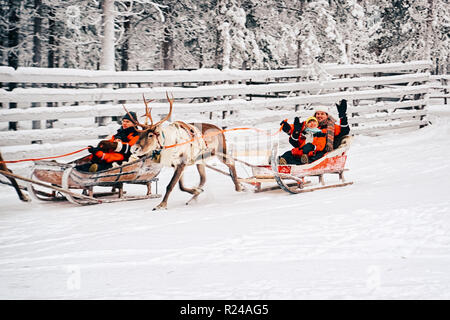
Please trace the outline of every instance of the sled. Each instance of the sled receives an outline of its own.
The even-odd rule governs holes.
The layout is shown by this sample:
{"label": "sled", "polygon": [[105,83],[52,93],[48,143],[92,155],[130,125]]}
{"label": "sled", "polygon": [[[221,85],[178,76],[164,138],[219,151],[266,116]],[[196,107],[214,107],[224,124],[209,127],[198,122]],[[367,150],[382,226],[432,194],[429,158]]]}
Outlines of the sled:
{"label": "sled", "polygon": [[[81,205],[116,202],[121,201],[137,200],[162,197],[158,192],[158,180],[157,176],[160,172],[162,167],[158,164],[151,161],[150,156],[146,156],[136,160],[125,163],[121,165],[93,173],[89,172],[81,171],[78,166],[89,162],[89,155],[69,163],[59,163],[55,161],[36,161],[28,179],[18,176],[18,178],[27,182],[27,191],[36,199],[44,201],[60,201],[67,200],[73,203]],[[147,194],[139,196],[127,196],[123,188],[125,184],[139,184],[147,186]],[[94,192],[94,187],[111,187],[111,191],[107,192]],[[37,185],[52,189],[50,193],[37,189]],[[152,182],[156,187],[156,193],[152,193]]]}
{"label": "sled", "polygon": [[[344,138],[338,148],[332,151],[327,153],[321,158],[311,163],[300,165],[279,165],[278,160],[278,144],[274,145],[271,153],[270,164],[266,165],[251,165],[253,176],[246,178],[240,178],[239,181],[254,186],[255,192],[259,192],[273,190],[280,188],[288,193],[295,194],[330,188],[346,186],[354,183],[352,182],[346,182],[344,176],[345,166],[347,155],[351,140],[350,136]],[[327,184],[325,180],[324,175],[333,174],[337,175],[339,179],[338,183]],[[318,179],[317,184],[308,178],[313,177]],[[273,185],[265,188],[261,185],[271,183]],[[277,185],[273,186],[274,182]]]}

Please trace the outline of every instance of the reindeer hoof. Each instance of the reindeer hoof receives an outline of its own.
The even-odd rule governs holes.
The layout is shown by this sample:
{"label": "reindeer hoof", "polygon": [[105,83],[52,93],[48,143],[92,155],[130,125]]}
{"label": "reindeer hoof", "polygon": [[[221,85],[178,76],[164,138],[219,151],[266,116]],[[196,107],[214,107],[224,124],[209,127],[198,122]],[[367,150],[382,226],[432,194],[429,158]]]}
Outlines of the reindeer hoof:
{"label": "reindeer hoof", "polygon": [[198,195],[203,192],[205,191],[201,188],[195,188],[193,189],[194,191],[194,195]]}
{"label": "reindeer hoof", "polygon": [[160,205],[156,206],[156,207],[152,209],[152,211],[167,210],[167,207],[162,205]]}

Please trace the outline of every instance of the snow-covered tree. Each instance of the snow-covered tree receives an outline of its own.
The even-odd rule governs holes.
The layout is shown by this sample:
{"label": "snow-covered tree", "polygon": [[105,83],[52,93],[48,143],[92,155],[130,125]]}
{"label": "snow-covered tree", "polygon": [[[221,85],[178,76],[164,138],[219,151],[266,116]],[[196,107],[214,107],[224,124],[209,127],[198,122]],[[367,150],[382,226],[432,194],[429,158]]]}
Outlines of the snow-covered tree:
{"label": "snow-covered tree", "polygon": [[372,5],[367,2],[361,3],[361,1],[353,0],[336,0],[331,3],[334,9],[333,16],[335,16],[338,30],[344,40],[345,52],[344,63],[357,63],[374,61],[375,57],[369,52],[369,44],[372,34],[370,26],[370,15],[372,11]]}
{"label": "snow-covered tree", "polygon": [[243,3],[247,14],[246,23],[247,29],[253,33],[258,47],[260,59],[258,65],[255,60],[253,65],[258,68],[277,68],[281,66],[291,65],[295,63],[295,53],[297,48],[296,41],[296,37],[297,33],[293,27],[298,20],[299,11],[295,7],[298,1],[291,2],[290,0],[277,1],[267,0],[262,1],[248,1]]}
{"label": "snow-covered tree", "polygon": [[[242,1],[236,0],[225,1],[221,0],[218,3],[216,18],[221,41],[223,44],[223,49],[221,57],[221,64],[223,68],[245,68],[253,66],[262,66],[267,58],[263,51],[261,51],[254,33],[251,29],[247,27],[247,14],[244,8]],[[254,4],[247,0],[247,8],[252,7]]]}
{"label": "snow-covered tree", "polygon": [[319,62],[348,63],[361,63],[401,61],[431,58],[435,62],[436,71],[445,72],[449,63],[449,37],[450,29],[449,0],[203,0],[0,0],[0,65],[63,67],[117,70],[142,69],[180,69],[206,67],[229,68],[276,68],[288,65],[315,65]]}
{"label": "snow-covered tree", "polygon": [[340,32],[335,19],[332,14],[328,1],[322,0],[307,3],[301,16],[300,21],[297,27],[299,31],[298,40],[300,43],[301,52],[298,53],[303,64],[312,64],[315,60],[321,62],[332,62],[345,63],[349,60],[346,55],[344,39]]}
{"label": "snow-covered tree", "polygon": [[397,1],[388,2],[382,14],[382,21],[377,32],[378,36],[372,44],[373,47],[379,56],[381,62],[388,61],[403,61],[425,59],[431,59],[437,64],[448,64],[450,48],[449,37],[450,28],[449,11],[449,5],[448,0],[395,0]]}

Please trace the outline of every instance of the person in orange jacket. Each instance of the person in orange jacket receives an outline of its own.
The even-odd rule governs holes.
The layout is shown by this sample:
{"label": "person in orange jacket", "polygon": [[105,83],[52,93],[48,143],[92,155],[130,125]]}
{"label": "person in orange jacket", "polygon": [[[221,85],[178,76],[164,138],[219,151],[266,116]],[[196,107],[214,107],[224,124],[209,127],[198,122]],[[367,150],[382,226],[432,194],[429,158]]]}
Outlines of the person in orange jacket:
{"label": "person in orange jacket", "polygon": [[[299,142],[299,147],[294,148],[290,151],[294,157],[300,158],[300,162],[304,164],[309,162],[310,158],[313,159],[316,155],[324,150],[326,143],[326,134],[318,128],[319,124],[318,120],[313,116],[305,120],[306,126],[298,140]],[[320,153],[320,158],[322,155]]]}
{"label": "person in orange jacket", "polygon": [[[328,107],[320,106],[315,108],[314,117],[318,120],[319,124],[318,128],[325,134],[326,140],[326,144],[324,150],[315,152],[314,156],[309,156],[309,163],[320,158],[326,153],[338,147],[343,137],[349,134],[350,128],[348,124],[346,110],[347,112],[347,101],[343,99],[336,105],[340,120],[338,125],[329,112]],[[295,116],[294,124],[289,124],[286,119],[281,122],[282,130],[290,136],[289,141],[294,148],[300,148],[303,140],[299,138],[301,133],[306,127],[305,122],[300,122],[299,118]],[[291,151],[288,151],[280,157],[281,163],[294,164],[298,164],[298,158],[293,157]]]}
{"label": "person in orange jacket", "polygon": [[320,106],[315,108],[314,118],[316,117],[319,123],[319,127],[326,135],[327,144],[324,151],[329,152],[333,150],[338,147],[343,137],[349,134],[350,130],[347,117],[347,100],[343,99],[336,106],[338,112],[339,118],[339,125],[336,121],[330,114],[329,109],[326,107]]}
{"label": "person in orange jacket", "polygon": [[110,139],[101,141],[97,147],[89,146],[88,150],[91,154],[89,159],[92,163],[89,168],[89,172],[94,172],[107,169],[112,167],[112,163],[117,162],[120,164],[124,161],[127,161],[131,154],[131,147],[138,141],[139,137],[134,124],[137,118],[135,112],[128,112],[122,119],[122,125]]}
{"label": "person in orange jacket", "polygon": [[308,118],[305,122],[301,124],[298,117],[294,120],[294,124],[292,127],[292,133],[290,137],[291,144],[296,145],[292,150],[285,153],[280,157],[280,164],[303,164],[307,163],[311,160],[323,156],[323,151],[326,144],[326,134],[321,131],[318,127],[319,123],[317,119],[313,116]]}

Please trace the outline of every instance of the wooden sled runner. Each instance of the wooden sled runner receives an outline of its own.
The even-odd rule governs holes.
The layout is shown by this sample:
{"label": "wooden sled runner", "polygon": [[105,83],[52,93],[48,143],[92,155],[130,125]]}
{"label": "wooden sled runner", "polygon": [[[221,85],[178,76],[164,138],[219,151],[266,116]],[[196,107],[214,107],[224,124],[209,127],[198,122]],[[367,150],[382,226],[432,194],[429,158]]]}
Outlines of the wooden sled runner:
{"label": "wooden sled runner", "polygon": [[[347,157],[347,152],[350,146],[351,137],[349,136],[344,138],[338,148],[326,154],[321,158],[311,163],[302,165],[279,165],[278,160],[278,144],[275,144],[272,149],[270,165],[251,165],[253,176],[248,178],[242,178],[238,181],[255,186],[255,192],[259,192],[278,189],[279,188],[289,193],[294,194],[329,188],[346,186],[354,183],[352,182],[346,182],[344,178],[345,165]],[[339,183],[327,184],[324,177],[327,174],[336,174],[339,178]],[[318,183],[304,179],[307,177],[318,177]],[[277,186],[262,187],[262,183],[269,183],[274,184],[275,181]]]}
{"label": "wooden sled runner", "polygon": [[[157,186],[158,180],[157,176],[161,170],[161,166],[151,161],[149,156],[131,162],[125,163],[119,166],[93,173],[78,170],[77,166],[81,165],[88,162],[88,157],[84,157],[70,163],[64,164],[53,161],[36,161],[34,166],[28,179],[21,179],[27,182],[27,190],[34,198],[45,201],[52,201],[67,200],[73,203],[81,205],[104,203],[133,200],[137,200],[162,197],[158,194]],[[147,186],[147,194],[140,196],[126,196],[123,188],[124,184],[139,184]],[[110,192],[94,192],[95,186],[108,187],[112,188]],[[37,189],[37,186],[44,186],[53,190],[49,193]],[[156,184],[156,193],[152,193],[152,183]],[[77,190],[82,192],[74,192]]]}

